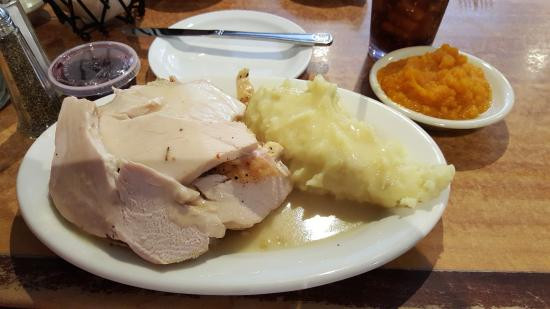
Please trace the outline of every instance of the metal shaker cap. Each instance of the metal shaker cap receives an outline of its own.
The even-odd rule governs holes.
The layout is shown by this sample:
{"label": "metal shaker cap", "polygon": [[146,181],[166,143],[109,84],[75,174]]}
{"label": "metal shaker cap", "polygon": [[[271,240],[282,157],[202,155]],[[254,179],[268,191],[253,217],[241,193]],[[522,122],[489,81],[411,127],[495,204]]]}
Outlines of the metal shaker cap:
{"label": "metal shaker cap", "polygon": [[12,23],[11,18],[7,12],[4,8],[0,7],[0,22],[3,23]]}

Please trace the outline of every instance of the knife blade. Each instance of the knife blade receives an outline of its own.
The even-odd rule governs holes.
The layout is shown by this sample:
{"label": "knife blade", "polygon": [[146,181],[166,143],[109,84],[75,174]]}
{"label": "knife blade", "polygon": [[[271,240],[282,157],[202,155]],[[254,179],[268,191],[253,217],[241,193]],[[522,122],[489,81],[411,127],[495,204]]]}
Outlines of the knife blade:
{"label": "knife blade", "polygon": [[278,33],[256,32],[240,31],[213,29],[191,29],[169,28],[128,28],[123,30],[124,33],[132,35],[141,36],[167,37],[176,36],[209,36],[221,38],[226,37],[261,40],[276,41],[311,46],[315,45],[324,46],[331,45],[333,40],[331,33]]}

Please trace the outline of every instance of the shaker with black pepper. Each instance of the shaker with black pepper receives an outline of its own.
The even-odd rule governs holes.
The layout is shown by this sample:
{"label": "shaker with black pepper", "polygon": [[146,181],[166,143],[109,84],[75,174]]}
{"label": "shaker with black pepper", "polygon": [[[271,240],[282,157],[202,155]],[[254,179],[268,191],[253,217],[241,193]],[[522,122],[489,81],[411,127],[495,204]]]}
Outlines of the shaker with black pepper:
{"label": "shaker with black pepper", "polygon": [[31,23],[23,7],[23,2],[27,2],[29,1],[11,0],[0,0],[0,7],[6,10],[6,11],[12,20],[14,24],[19,30],[44,71],[48,69],[50,62],[47,56],[42,48]]}
{"label": "shaker with black pepper", "polygon": [[49,80],[45,72],[9,15],[4,9],[0,7],[0,68],[11,96],[11,100],[18,116],[18,130],[22,133],[35,138],[57,120],[58,115],[61,105],[61,101],[55,89]]}

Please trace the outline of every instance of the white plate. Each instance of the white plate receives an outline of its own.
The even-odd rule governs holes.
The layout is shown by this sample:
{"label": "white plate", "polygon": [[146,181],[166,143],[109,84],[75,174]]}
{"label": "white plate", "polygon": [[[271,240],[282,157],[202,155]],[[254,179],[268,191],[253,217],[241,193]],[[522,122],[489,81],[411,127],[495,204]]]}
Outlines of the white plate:
{"label": "white plate", "polygon": [[[249,68],[252,76],[273,76],[294,78],[299,76],[306,68],[311,58],[313,48],[282,43],[253,40],[201,37],[176,37],[172,38],[155,38],[149,50],[148,58],[151,69],[157,77],[166,78],[173,75],[180,79],[201,76],[205,77],[226,75],[233,76],[243,67]],[[248,31],[302,33],[306,31],[290,20],[274,15],[256,11],[230,10],[220,11],[198,15],[185,19],[171,26],[171,28],[184,28],[238,30]]]}
{"label": "white plate", "polygon": [[470,129],[482,127],[492,124],[501,120],[511,111],[514,103],[514,92],[508,80],[495,68],[486,62],[472,55],[463,52],[459,52],[468,57],[469,62],[482,69],[492,89],[492,99],[490,108],[475,119],[467,120],[449,120],[428,116],[409,109],[396,103],[388,97],[382,89],[377,78],[377,72],[391,62],[409,57],[423,54],[437,49],[431,46],[415,46],[401,49],[388,53],[374,64],[370,72],[369,79],[371,87],[378,98],[383,102],[401,112],[415,121],[435,127],[454,129]]}
{"label": "white plate", "polygon": [[[232,253],[223,255],[203,256],[196,260],[167,266],[152,265],[144,261],[127,248],[109,245],[107,241],[85,236],[60,217],[48,197],[48,186],[50,167],[54,149],[55,125],[43,133],[30,148],[22,161],[17,180],[17,194],[22,215],[31,230],[41,241],[62,258],[85,270],[102,277],[130,285],[155,290],[180,293],[237,295],[279,292],[313,287],[347,278],[378,267],[401,255],[413,246],[429,232],[440,218],[447,203],[450,188],[445,189],[438,198],[421,205],[414,211],[407,209],[397,209],[378,220],[360,226],[351,232],[300,247],[260,252]],[[410,157],[418,161],[444,165],[445,160],[437,145],[425,131],[409,119],[381,103],[350,91],[338,89],[343,106],[354,116],[370,123],[383,138],[398,140],[408,149]],[[235,83],[232,77],[220,77],[209,79],[216,85],[229,94],[235,95]],[[258,77],[251,79],[254,85],[278,86],[283,79]],[[294,80],[296,87],[305,87],[306,81]],[[97,104],[105,104],[111,98],[103,98]]]}

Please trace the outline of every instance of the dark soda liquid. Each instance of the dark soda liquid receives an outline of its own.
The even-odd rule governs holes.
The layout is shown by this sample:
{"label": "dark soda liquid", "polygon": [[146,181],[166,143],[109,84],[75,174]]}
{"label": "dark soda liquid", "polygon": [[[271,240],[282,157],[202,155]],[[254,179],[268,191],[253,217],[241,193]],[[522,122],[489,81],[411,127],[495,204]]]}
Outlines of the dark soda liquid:
{"label": "dark soda liquid", "polygon": [[371,30],[370,43],[371,47],[383,53],[410,46],[425,45],[431,45],[434,39],[448,3],[449,0],[374,0],[372,4]]}

